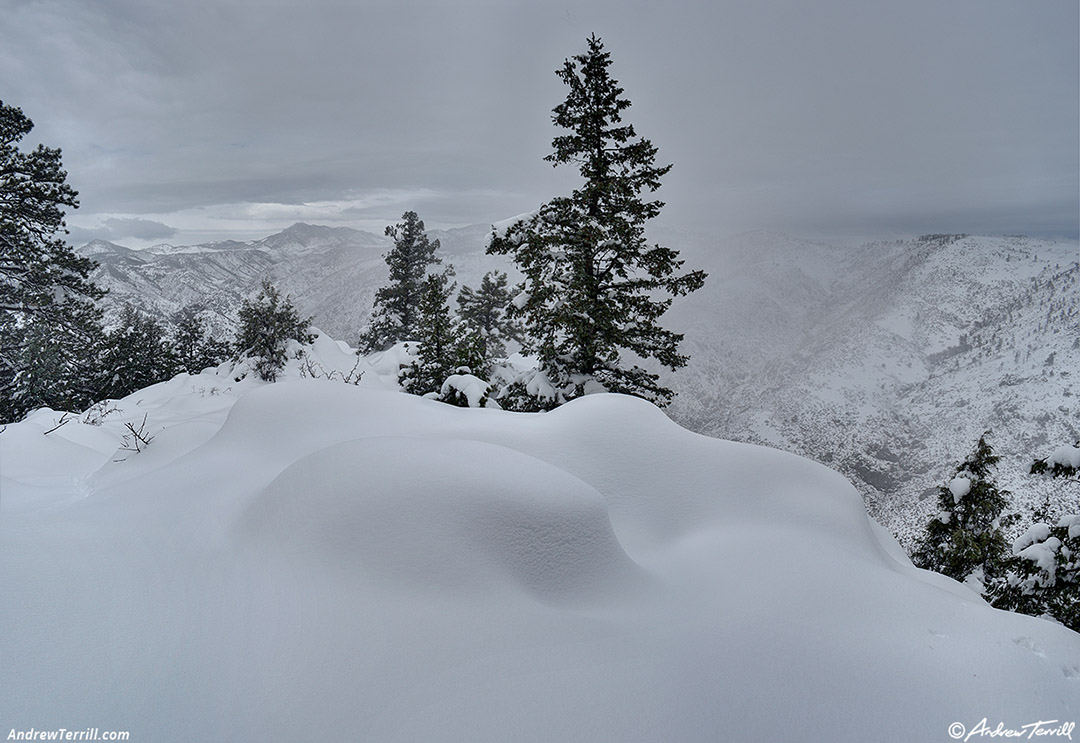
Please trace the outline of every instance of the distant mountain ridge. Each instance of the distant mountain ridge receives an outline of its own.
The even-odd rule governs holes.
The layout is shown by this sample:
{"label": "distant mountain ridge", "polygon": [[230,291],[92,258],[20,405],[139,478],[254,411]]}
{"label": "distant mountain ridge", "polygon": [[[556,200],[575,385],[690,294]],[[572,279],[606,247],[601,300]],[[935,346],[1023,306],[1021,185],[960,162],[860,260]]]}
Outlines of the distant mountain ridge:
{"label": "distant mountain ridge", "polygon": [[[682,251],[688,267],[708,270],[705,288],[675,301],[663,324],[686,335],[683,350],[690,355],[690,366],[664,378],[679,394],[667,413],[690,429],[713,436],[766,444],[809,456],[842,471],[861,489],[872,512],[908,543],[934,503],[928,494],[987,428],[1003,456],[1002,478],[1024,504],[1043,496],[1049,486],[1017,475],[1042,448],[1080,439],[1080,388],[1073,385],[1080,368],[1077,245],[1024,238],[944,235],[843,246],[760,231],[723,240],[677,233],[659,236],[661,241]],[[393,245],[387,237],[367,232],[300,223],[260,240],[133,251],[110,243],[92,242],[79,250],[101,263],[92,278],[111,292],[105,300],[110,315],[126,302],[164,319],[186,305],[199,304],[219,333],[231,333],[240,302],[268,277],[329,335],[354,343],[388,274],[382,256]],[[443,261],[455,265],[457,284],[476,286],[486,270],[515,271],[506,260],[483,252],[490,225],[428,232],[441,243]]]}

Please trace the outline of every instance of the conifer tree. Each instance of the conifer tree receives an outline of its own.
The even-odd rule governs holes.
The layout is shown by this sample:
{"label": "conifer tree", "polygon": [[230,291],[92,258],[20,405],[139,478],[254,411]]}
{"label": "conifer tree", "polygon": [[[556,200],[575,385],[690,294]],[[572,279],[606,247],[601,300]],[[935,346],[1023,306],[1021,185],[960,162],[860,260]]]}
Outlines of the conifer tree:
{"label": "conifer tree", "polygon": [[19,331],[21,340],[17,371],[8,396],[3,398],[0,404],[0,420],[14,420],[29,411],[43,407],[66,411],[80,411],[95,402],[94,377],[96,373],[101,340],[100,334],[85,336],[64,332],[64,328],[57,329],[46,320],[31,317]]}
{"label": "conifer tree", "polygon": [[377,290],[371,319],[360,340],[361,350],[368,352],[382,350],[399,341],[415,340],[424,280],[429,266],[442,262],[435,254],[440,246],[439,240],[430,241],[426,234],[423,222],[413,210],[403,213],[402,223],[386,227],[385,234],[394,240],[394,247],[384,257],[389,269],[389,284]]}
{"label": "conifer tree", "polygon": [[488,252],[511,255],[525,276],[522,300],[511,313],[524,321],[524,351],[539,358],[542,369],[564,401],[584,394],[591,381],[608,390],[640,396],[662,405],[673,397],[672,391],[659,385],[658,376],[623,358],[626,354],[655,361],[673,370],[684,366],[688,359],[677,350],[683,337],[657,324],[674,297],[699,289],[706,279],[702,270],[679,274],[683,263],[676,250],[647,243],[645,223],[658,215],[664,203],[642,197],[657,190],[671,166],[655,164],[657,149],[621,119],[630,102],[608,70],[612,60],[595,34],[588,39],[588,51],[567,60],[557,74],[568,88],[567,98],[553,109],[553,123],[567,132],[553,138],[553,152],[544,158],[555,166],[576,164],[583,183],[568,197],[558,197],[543,205],[535,215],[493,235]]}
{"label": "conifer tree", "polygon": [[181,370],[191,374],[197,374],[206,368],[216,366],[226,360],[232,352],[228,344],[212,336],[207,330],[199,315],[198,307],[184,307],[173,318],[175,325],[171,341],[176,360]]}
{"label": "conifer tree", "polygon": [[458,316],[466,327],[467,359],[461,360],[461,365],[468,366],[476,375],[487,376],[492,360],[506,357],[506,341],[520,339],[520,326],[508,316],[509,306],[513,296],[508,287],[508,278],[505,272],[491,271],[483,277],[479,288],[475,290],[466,286],[462,287],[457,298]]}
{"label": "conifer tree", "polygon": [[301,319],[298,310],[293,306],[289,297],[282,298],[279,292],[267,278],[263,280],[259,294],[254,300],[244,300],[239,312],[240,326],[234,346],[238,359],[247,358],[253,362],[255,371],[262,380],[273,382],[283,368],[287,357],[287,345],[290,339],[308,345],[315,340],[310,331],[311,318]]}
{"label": "conifer tree", "polygon": [[458,364],[461,328],[449,309],[449,298],[455,287],[450,281],[453,271],[451,267],[444,271],[428,275],[421,285],[422,290],[418,307],[415,337],[419,344],[416,359],[403,370],[400,381],[404,389],[412,394],[423,395],[440,392],[444,381],[454,372]]}
{"label": "conifer tree", "polygon": [[998,608],[1036,616],[1048,615],[1075,631],[1080,632],[1080,515],[1064,515],[1053,527],[1046,523],[1034,524],[1012,544],[1012,555],[1005,565],[1006,577],[1002,588],[993,599],[993,605]]}
{"label": "conifer tree", "polygon": [[179,369],[164,329],[157,321],[140,313],[130,305],[125,305],[117,326],[105,333],[99,363],[95,399],[117,399],[156,383],[169,379],[177,373]]}
{"label": "conifer tree", "polygon": [[20,405],[16,399],[17,380],[31,358],[30,345],[42,341],[42,334],[51,334],[50,345],[64,344],[68,360],[54,367],[54,372],[69,375],[53,384],[49,399],[75,398],[85,394],[85,366],[92,360],[86,355],[100,330],[100,313],[92,302],[105,294],[88,279],[95,263],[77,255],[65,242],[64,208],[78,208],[77,192],[66,183],[66,172],[61,168],[61,150],[42,146],[24,153],[18,145],[34,124],[19,108],[0,103],[0,402],[0,416],[11,421],[33,408],[27,396]]}
{"label": "conifer tree", "polygon": [[973,575],[980,580],[988,593],[992,594],[995,586],[1002,578],[1007,549],[1001,530],[1000,518],[1005,506],[1008,493],[997,488],[992,472],[1000,458],[993,453],[984,433],[979,440],[975,450],[957,468],[953,477],[939,488],[938,504],[939,512],[927,525],[924,535],[913,557],[916,566],[947,575],[959,581],[964,581]]}

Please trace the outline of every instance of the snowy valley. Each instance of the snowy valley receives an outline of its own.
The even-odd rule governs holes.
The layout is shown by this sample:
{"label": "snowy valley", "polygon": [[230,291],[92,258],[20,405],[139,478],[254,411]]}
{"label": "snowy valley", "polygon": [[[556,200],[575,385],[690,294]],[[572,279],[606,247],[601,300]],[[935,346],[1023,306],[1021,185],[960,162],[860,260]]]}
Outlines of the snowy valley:
{"label": "snowy valley", "polygon": [[[702,235],[659,231],[655,239],[682,251],[688,266],[709,271],[706,287],[675,302],[663,323],[684,334],[689,366],[663,379],[679,395],[666,413],[683,427],[718,438],[762,444],[804,455],[840,471],[859,488],[871,513],[908,548],[932,512],[932,492],[987,430],[1003,461],[998,471],[1002,485],[1012,491],[1016,512],[1028,513],[1046,498],[1075,512],[1079,495],[1060,483],[1026,476],[1033,460],[1080,438],[1080,413],[1073,376],[1080,367],[1077,244],[1014,237],[933,236],[858,244],[835,244],[762,231],[720,240]],[[139,252],[97,242],[81,249],[101,264],[93,279],[110,290],[105,305],[114,316],[126,301],[156,317],[167,318],[184,306],[202,305],[204,319],[221,333],[232,333],[237,306],[267,275],[331,336],[353,343],[367,319],[375,290],[387,280],[382,256],[392,244],[388,238],[356,230],[301,224],[253,243],[219,243],[186,247],[162,246]],[[505,259],[483,254],[490,226],[429,231],[441,244],[442,261],[455,265],[458,285],[476,286],[486,270],[514,271]]]}

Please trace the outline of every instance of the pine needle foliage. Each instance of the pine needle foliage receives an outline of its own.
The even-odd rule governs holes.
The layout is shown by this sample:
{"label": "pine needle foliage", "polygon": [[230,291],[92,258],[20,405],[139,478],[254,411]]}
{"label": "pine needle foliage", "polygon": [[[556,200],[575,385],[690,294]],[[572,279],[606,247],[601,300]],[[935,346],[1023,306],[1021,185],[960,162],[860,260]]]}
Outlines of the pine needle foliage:
{"label": "pine needle foliage", "polygon": [[386,227],[385,234],[394,240],[394,247],[383,257],[389,268],[389,283],[376,291],[371,321],[360,339],[361,350],[368,352],[384,350],[399,341],[416,340],[424,282],[430,266],[442,262],[435,254],[440,246],[439,240],[428,240],[424,224],[415,211],[405,211],[400,224]]}
{"label": "pine needle foliage", "polygon": [[542,370],[557,389],[561,402],[584,394],[591,388],[636,395],[664,406],[674,393],[658,383],[659,376],[626,359],[653,359],[673,371],[688,363],[678,349],[683,336],[659,326],[658,320],[670,306],[672,298],[701,288],[707,275],[701,271],[680,273],[683,263],[676,250],[647,243],[644,225],[659,214],[664,202],[648,198],[672,166],[656,164],[657,148],[622,119],[631,104],[609,70],[612,59],[597,36],[589,37],[587,51],[567,60],[556,73],[567,87],[566,99],[553,109],[553,123],[566,132],[553,138],[553,151],[545,159],[554,166],[575,165],[583,181],[570,195],[551,199],[532,216],[494,234],[487,251],[511,256],[525,276],[520,299],[512,305],[511,316],[524,322],[523,351],[539,358]]}

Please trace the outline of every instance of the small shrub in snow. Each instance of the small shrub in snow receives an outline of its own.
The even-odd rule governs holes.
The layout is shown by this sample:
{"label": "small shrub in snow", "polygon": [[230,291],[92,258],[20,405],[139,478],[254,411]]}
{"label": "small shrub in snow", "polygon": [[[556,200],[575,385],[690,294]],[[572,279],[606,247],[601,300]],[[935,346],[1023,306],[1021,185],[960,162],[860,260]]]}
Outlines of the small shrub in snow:
{"label": "small shrub in snow", "polygon": [[518,412],[541,412],[551,410],[559,406],[561,401],[556,390],[542,370],[533,369],[515,375],[502,386],[495,398],[502,409]]}
{"label": "small shrub in snow", "polygon": [[358,356],[352,369],[348,372],[333,369],[328,370],[321,364],[311,358],[303,358],[300,368],[300,378],[325,379],[331,381],[337,380],[352,385],[359,385],[363,375],[363,371],[358,369],[362,359]]}
{"label": "small shrub in snow", "polygon": [[124,451],[139,453],[149,446],[154,437],[146,431],[147,415],[145,415],[137,428],[131,421],[125,424],[128,433],[123,436],[123,445],[119,448]]}
{"label": "small shrub in snow", "polygon": [[244,300],[239,313],[240,325],[235,344],[239,359],[247,358],[259,378],[271,382],[275,381],[286,361],[289,340],[294,340],[302,344],[311,344],[315,337],[310,331],[310,318],[302,319],[288,297],[282,298],[277,290],[268,280],[263,280],[259,295],[253,300]]}
{"label": "small shrub in snow", "polygon": [[460,368],[457,373],[450,376],[444,381],[438,397],[440,401],[460,407],[498,407],[491,398],[492,387],[490,383],[471,374],[467,368]]}

